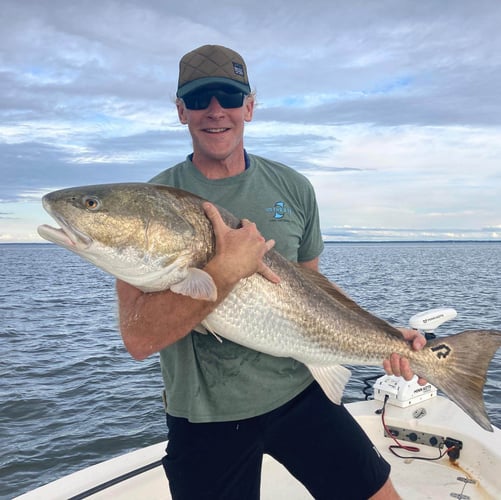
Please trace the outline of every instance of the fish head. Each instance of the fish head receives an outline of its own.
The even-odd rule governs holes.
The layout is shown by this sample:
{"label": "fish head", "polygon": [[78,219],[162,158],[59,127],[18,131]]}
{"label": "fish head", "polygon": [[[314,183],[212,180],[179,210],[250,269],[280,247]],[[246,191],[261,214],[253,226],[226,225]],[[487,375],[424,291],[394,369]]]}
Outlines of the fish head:
{"label": "fish head", "polygon": [[59,229],[44,224],[38,228],[40,236],[77,254],[113,275],[146,291],[165,289],[184,277],[188,267],[204,265],[213,250],[212,230],[201,206],[202,200],[194,196],[169,187],[143,183],[130,184],[108,184],[70,188],[52,192],[43,197],[42,202],[45,209],[59,224]]}

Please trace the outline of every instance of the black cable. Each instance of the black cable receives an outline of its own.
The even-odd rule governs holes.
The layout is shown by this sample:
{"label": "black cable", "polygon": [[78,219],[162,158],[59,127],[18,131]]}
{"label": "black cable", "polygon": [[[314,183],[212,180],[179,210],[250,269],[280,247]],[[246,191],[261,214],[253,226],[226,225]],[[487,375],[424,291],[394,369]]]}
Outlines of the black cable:
{"label": "black cable", "polygon": [[[378,379],[381,375],[373,375],[375,376],[367,377],[362,380],[364,384],[364,389],[363,387],[362,391],[365,396],[365,400],[368,401],[371,396],[372,395],[373,397],[373,385],[368,382]],[[372,388],[372,394],[371,393],[370,395],[368,391]]]}

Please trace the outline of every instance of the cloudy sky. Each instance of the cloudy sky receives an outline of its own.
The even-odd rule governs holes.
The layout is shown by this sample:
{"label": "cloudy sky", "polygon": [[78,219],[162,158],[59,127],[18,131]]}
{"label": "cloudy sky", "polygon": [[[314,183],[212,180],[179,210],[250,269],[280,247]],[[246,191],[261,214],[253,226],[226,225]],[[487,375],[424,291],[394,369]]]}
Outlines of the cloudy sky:
{"label": "cloudy sky", "polygon": [[246,127],[247,151],[287,163],[307,176],[316,188],[324,233],[333,239],[474,239],[501,240],[501,3],[497,0],[325,0],[185,1],[153,0],[2,0],[0,7],[0,242],[43,241],[36,235],[36,226],[51,220],[41,207],[40,195],[57,188],[106,182],[143,181],[182,159],[192,150],[187,129],[178,123],[173,100],[176,89],[178,62],[183,54],[202,44],[213,43],[230,46],[244,55],[259,104],[252,123]]}

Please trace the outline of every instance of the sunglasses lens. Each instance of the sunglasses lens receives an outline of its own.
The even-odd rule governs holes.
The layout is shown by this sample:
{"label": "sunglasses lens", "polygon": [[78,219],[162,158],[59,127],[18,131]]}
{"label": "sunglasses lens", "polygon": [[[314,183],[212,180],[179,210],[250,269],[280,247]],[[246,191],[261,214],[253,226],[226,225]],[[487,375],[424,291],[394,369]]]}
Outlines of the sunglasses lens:
{"label": "sunglasses lens", "polygon": [[187,108],[191,110],[204,110],[209,106],[212,96],[216,98],[221,106],[226,109],[234,108],[238,108],[242,106],[244,101],[245,95],[243,92],[227,92],[223,90],[218,90],[209,90],[194,92],[183,97],[183,100]]}
{"label": "sunglasses lens", "polygon": [[236,92],[228,93],[220,90],[220,93],[214,97],[216,97],[223,108],[238,108],[242,106],[244,101],[245,94],[242,92]]}
{"label": "sunglasses lens", "polygon": [[206,92],[200,92],[196,93],[188,94],[182,98],[187,108],[191,110],[202,110],[208,107],[210,102],[211,96],[208,96]]}

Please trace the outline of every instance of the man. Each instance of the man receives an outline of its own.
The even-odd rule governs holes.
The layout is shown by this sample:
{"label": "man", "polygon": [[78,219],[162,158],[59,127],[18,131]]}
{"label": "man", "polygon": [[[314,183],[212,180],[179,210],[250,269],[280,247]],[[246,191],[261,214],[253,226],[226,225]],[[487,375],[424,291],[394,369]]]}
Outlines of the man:
{"label": "man", "polygon": [[[316,271],[323,246],[319,226],[317,205],[312,186],[304,177],[288,167],[247,153],[243,146],[244,124],[252,119],[255,101],[249,83],[246,66],[240,55],[224,46],[205,45],[187,54],[180,61],[177,107],[180,121],[188,127],[193,143],[193,153],[183,162],[153,178],[152,182],[173,185],[195,193],[226,208],[242,219],[242,228],[233,230],[225,225],[213,204],[206,204],[205,209],[216,234],[216,254],[205,268],[217,284],[218,296],[215,302],[197,300],[168,291],[146,294],[122,282],[117,282],[121,331],[125,345],[133,357],[140,359],[159,351],[166,392],[169,439],[167,454],[163,462],[174,499],[259,499],[262,453],[272,455],[306,486],[315,498],[398,498],[389,479],[389,465],[381,458],[363,432],[345,409],[329,402],[305,366],[291,359],[269,356],[195,330],[201,321],[222,302],[238,281],[258,271],[274,283],[281,279],[262,263],[263,255],[273,246],[287,258]],[[412,377],[408,361],[393,354],[385,363],[386,372]],[[423,337],[411,331],[404,331],[417,349],[424,345]]]}

